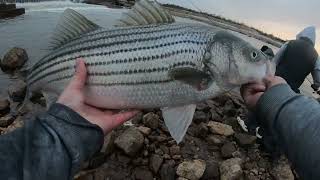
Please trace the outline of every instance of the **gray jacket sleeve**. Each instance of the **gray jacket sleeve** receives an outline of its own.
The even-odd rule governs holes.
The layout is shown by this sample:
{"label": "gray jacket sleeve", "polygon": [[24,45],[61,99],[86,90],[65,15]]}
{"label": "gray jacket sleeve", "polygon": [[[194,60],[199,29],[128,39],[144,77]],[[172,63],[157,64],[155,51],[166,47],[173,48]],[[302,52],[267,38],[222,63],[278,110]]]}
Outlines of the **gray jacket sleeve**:
{"label": "gray jacket sleeve", "polygon": [[318,87],[320,87],[320,59],[318,56],[318,60],[317,58],[314,69],[311,73],[313,78],[313,83]]}
{"label": "gray jacket sleeve", "polygon": [[291,162],[301,178],[307,180],[320,179],[320,105],[315,99],[294,93],[289,86],[285,84],[281,84],[273,87],[266,92],[259,100],[257,106],[257,113],[264,127],[268,129],[277,140],[282,147],[281,147]]}
{"label": "gray jacket sleeve", "polygon": [[81,163],[90,157],[101,148],[103,141],[103,132],[99,127],[90,123],[75,112],[64,105],[58,104],[54,104],[47,112],[37,117],[33,120],[26,121],[24,127],[7,134],[0,136],[0,160],[2,163],[0,170],[0,179],[4,179],[45,180],[59,180],[72,179],[76,171],[78,171]]}

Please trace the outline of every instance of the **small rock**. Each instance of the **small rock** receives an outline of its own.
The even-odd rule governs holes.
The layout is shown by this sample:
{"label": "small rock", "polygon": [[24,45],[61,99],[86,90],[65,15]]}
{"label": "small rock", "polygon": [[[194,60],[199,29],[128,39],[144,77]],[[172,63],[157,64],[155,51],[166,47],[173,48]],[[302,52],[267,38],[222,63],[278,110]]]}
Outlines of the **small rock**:
{"label": "small rock", "polygon": [[146,150],[143,151],[143,156],[146,157],[149,155],[148,151]]}
{"label": "small rock", "polygon": [[211,114],[211,119],[215,121],[221,121],[222,117],[220,115],[215,109],[212,109],[210,110]]}
{"label": "small rock", "polygon": [[276,180],[293,180],[295,179],[292,171],[288,163],[284,162],[280,162],[282,163],[276,163],[272,170],[271,171],[271,176]]}
{"label": "small rock", "polygon": [[171,156],[169,154],[165,154],[163,155],[164,159],[169,160],[167,159],[171,159]]}
{"label": "small rock", "polygon": [[136,180],[153,180],[153,177],[152,172],[149,171],[149,170],[142,168],[138,167],[137,169],[136,167],[133,173],[134,176]]}
{"label": "small rock", "polygon": [[103,147],[101,148],[100,152],[107,154],[105,155],[110,155],[113,151],[114,149],[114,145],[115,135],[114,131],[111,131],[111,132],[106,135],[108,136],[105,136],[104,141]]}
{"label": "small rock", "polygon": [[204,123],[199,123],[201,124],[197,125],[196,129],[196,133],[197,137],[204,138],[208,135],[208,130],[209,132],[207,125]]}
{"label": "small rock", "polygon": [[137,114],[132,118],[129,120],[134,124],[138,124],[142,121],[143,115],[143,114],[144,113],[140,112]]}
{"label": "small rock", "polygon": [[203,175],[206,167],[206,165],[205,161],[201,160],[195,160],[191,161],[185,161],[178,165],[178,167],[176,173],[178,175],[181,177],[183,177],[192,180],[196,180],[200,179]]}
{"label": "small rock", "polygon": [[164,154],[169,154],[169,148],[168,147],[164,145],[160,145],[160,148]]}
{"label": "small rock", "polygon": [[18,81],[14,83],[15,84],[10,85],[8,89],[8,93],[13,102],[19,102],[23,101],[26,94],[26,88],[27,86],[25,82],[21,80]]}
{"label": "small rock", "polygon": [[209,144],[219,146],[223,145],[226,141],[226,137],[218,135],[209,135],[206,139]]}
{"label": "small rock", "polygon": [[179,160],[183,157],[180,155],[175,155],[171,157],[173,158],[171,159],[178,160]]}
{"label": "small rock", "polygon": [[241,167],[242,161],[240,158],[234,158],[226,160],[221,163],[219,168],[220,170],[220,179],[223,180],[235,180],[240,179],[243,173],[243,171]]}
{"label": "small rock", "polygon": [[188,180],[188,179],[181,177],[180,177],[176,180]]}
{"label": "small rock", "polygon": [[178,145],[175,145],[171,146],[169,150],[170,150],[170,155],[172,156],[176,155],[180,155],[181,151],[180,153],[180,147]]}
{"label": "small rock", "polygon": [[202,179],[209,179],[207,180],[211,179],[209,180],[213,179],[217,179],[217,176],[218,178],[220,174],[219,171],[219,166],[217,162],[211,161],[207,161],[206,164],[206,168],[203,176]]}
{"label": "small rock", "polygon": [[198,103],[196,107],[197,110],[202,111],[207,110],[209,108],[208,105],[202,102],[200,103]]}
{"label": "small rock", "polygon": [[128,129],[118,137],[116,138],[115,143],[117,146],[118,147],[124,151],[127,155],[134,156],[142,147],[144,142],[144,138],[140,131],[138,130],[134,127]]}
{"label": "small rock", "polygon": [[175,167],[174,169],[175,164],[174,161],[170,160],[172,161],[169,161],[163,164],[161,168],[160,173],[161,180],[175,180]]}
{"label": "small rock", "polygon": [[251,145],[255,143],[257,138],[255,137],[257,136],[253,136],[241,133],[237,133],[236,135],[235,133],[235,137],[237,142],[240,146],[246,146]]}
{"label": "small rock", "polygon": [[237,150],[235,145],[231,142],[224,144],[221,149],[221,153],[222,157],[227,158],[228,158],[232,157],[234,152],[236,152],[236,150]]}
{"label": "small rock", "polygon": [[1,97],[0,98],[0,116],[4,115],[8,113],[9,113],[10,109],[10,101],[9,103],[8,99]]}
{"label": "small rock", "polygon": [[15,119],[15,117],[11,115],[10,116],[9,114],[5,116],[0,118],[0,127],[7,127],[13,123]]}
{"label": "small rock", "polygon": [[197,124],[204,122],[208,121],[207,120],[207,114],[202,111],[195,111],[193,119],[193,122]]}
{"label": "small rock", "polygon": [[157,129],[159,125],[159,117],[158,115],[153,113],[154,112],[150,112],[143,116],[143,121],[144,125],[152,129]]}
{"label": "small rock", "polygon": [[226,136],[230,136],[234,134],[234,131],[232,127],[228,125],[221,123],[212,121],[211,120],[208,124],[210,130],[213,134],[217,134]]}
{"label": "small rock", "polygon": [[13,47],[10,51],[6,53],[1,63],[1,69],[4,71],[11,71],[22,67],[28,59],[28,56],[25,50],[21,48]]}
{"label": "small rock", "polygon": [[147,127],[141,126],[137,128],[139,129],[138,130],[143,134],[146,136],[147,136],[151,133],[151,129]]}
{"label": "small rock", "polygon": [[150,162],[149,167],[156,175],[158,172],[158,171],[160,168],[163,162],[163,158],[160,156],[156,154],[152,155],[150,158]]}

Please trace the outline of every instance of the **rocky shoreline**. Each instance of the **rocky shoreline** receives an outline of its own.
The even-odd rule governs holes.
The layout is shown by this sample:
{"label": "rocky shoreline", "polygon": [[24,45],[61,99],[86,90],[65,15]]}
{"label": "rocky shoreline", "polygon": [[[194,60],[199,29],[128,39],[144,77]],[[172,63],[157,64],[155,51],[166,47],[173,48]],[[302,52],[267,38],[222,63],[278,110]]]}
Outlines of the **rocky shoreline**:
{"label": "rocky shoreline", "polygon": [[[131,120],[132,125],[124,125],[113,131],[106,136],[102,149],[90,160],[83,164],[83,170],[75,176],[75,180],[131,179],[136,180],[148,180],[159,179],[163,180],[186,179],[194,180],[198,179],[219,180],[241,179],[248,180],[294,180],[295,176],[287,160],[283,156],[279,159],[272,159],[270,155],[264,151],[257,137],[249,135],[239,126],[237,118],[246,116],[247,110],[242,101],[237,95],[231,94],[224,95],[198,104],[193,121],[183,141],[179,145],[173,140],[164,124],[161,112],[157,109],[145,110]],[[42,96],[33,97],[25,112],[16,112],[25,95],[26,84],[22,80],[12,86],[8,87],[8,94],[0,96],[0,134],[6,134],[22,126],[25,120],[29,120],[38,113],[45,111],[45,103]],[[9,72],[8,76],[15,75],[28,59],[25,50],[18,48],[14,48],[5,55],[0,64],[2,71]]]}

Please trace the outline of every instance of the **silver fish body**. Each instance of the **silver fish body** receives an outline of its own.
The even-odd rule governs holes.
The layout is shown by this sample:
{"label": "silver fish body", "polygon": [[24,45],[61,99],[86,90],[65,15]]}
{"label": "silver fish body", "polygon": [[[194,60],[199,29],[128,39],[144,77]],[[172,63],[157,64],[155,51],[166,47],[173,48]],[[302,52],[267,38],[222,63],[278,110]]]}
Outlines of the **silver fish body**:
{"label": "silver fish body", "polygon": [[73,76],[75,69],[75,63],[78,58],[84,58],[88,73],[85,89],[85,102],[90,105],[98,107],[112,109],[141,108],[161,108],[164,121],[172,137],[179,143],[183,138],[193,118],[197,102],[214,97],[235,87],[248,82],[261,79],[268,74],[270,62],[261,52],[243,40],[225,31],[219,31],[206,25],[186,23],[174,23],[174,18],[169,14],[154,1],[141,0],[136,2],[135,6],[125,14],[123,18],[119,20],[119,27],[104,29],[90,21],[80,14],[70,9],[66,10],[59,22],[53,36],[52,46],[54,50],[34,65],[27,76],[28,92],[37,91],[42,91],[47,101],[47,105],[55,101],[52,97],[60,94]]}
{"label": "silver fish body", "polygon": [[28,77],[28,82],[31,91],[38,90],[53,92],[59,94],[73,75],[74,71],[75,59],[82,57],[85,59],[88,70],[88,78],[86,92],[88,103],[97,107],[112,108],[152,108],[183,105],[200,101],[207,99],[215,95],[219,90],[218,86],[213,86],[203,91],[199,91],[179,81],[173,79],[168,75],[168,71],[173,68],[182,67],[190,67],[198,69],[202,69],[203,63],[203,59],[207,50],[212,43],[212,39],[216,32],[211,28],[205,25],[189,24],[170,24],[168,25],[155,25],[139,27],[135,27],[111,29],[100,29],[87,34],[59,48],[35,64],[31,72]]}

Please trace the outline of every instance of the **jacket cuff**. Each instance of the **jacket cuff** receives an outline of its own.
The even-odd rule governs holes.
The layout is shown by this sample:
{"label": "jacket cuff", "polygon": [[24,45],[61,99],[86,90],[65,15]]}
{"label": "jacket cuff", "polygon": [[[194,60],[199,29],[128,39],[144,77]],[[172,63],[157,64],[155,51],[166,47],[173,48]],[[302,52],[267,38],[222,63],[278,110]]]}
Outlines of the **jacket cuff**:
{"label": "jacket cuff", "polygon": [[64,143],[69,154],[72,159],[72,172],[79,170],[81,163],[87,160],[100,150],[103,144],[104,140],[104,135],[102,129],[98,126],[89,122],[72,109],[66,106],[61,104],[55,103],[50,108],[47,113],[55,118],[55,120],[45,118],[41,119],[47,122],[46,123],[53,127],[59,137]]}
{"label": "jacket cuff", "polygon": [[274,86],[265,92],[261,97],[257,103],[257,113],[262,124],[264,126],[269,129],[272,129],[274,121],[275,121],[279,112],[287,101],[290,101],[293,97],[300,96],[293,91],[288,84],[280,84],[275,86]]}

